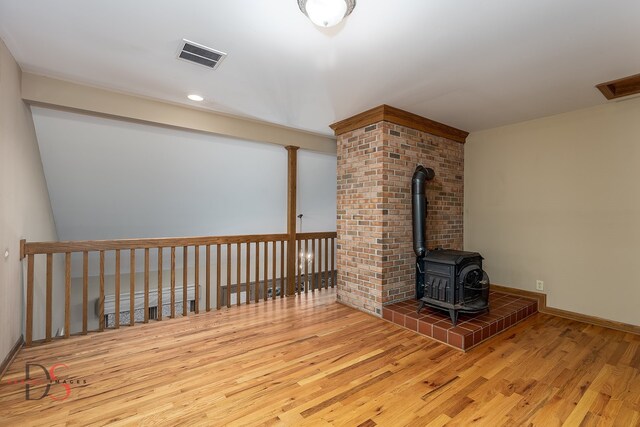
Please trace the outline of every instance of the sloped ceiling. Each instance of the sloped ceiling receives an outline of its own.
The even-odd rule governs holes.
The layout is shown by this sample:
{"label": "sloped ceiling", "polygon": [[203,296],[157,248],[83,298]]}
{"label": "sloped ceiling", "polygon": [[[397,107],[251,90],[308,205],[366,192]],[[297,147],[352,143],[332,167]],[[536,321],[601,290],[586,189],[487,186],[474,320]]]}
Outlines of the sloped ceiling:
{"label": "sloped ceiling", "polygon": [[[317,28],[301,14],[295,0],[175,0],[97,1],[0,0],[0,34],[24,70],[174,102],[187,103],[186,93],[196,92],[207,98],[202,107],[330,135],[329,124],[375,106],[386,103],[468,131],[475,131],[606,102],[593,86],[598,83],[640,72],[640,3],[636,0],[521,0],[515,1],[493,0],[361,0],[352,15],[337,27],[325,30]],[[176,52],[183,37],[229,53],[217,71],[211,71],[176,59]]]}
{"label": "sloped ceiling", "polygon": [[[81,240],[156,237],[284,233],[286,229],[287,154],[282,146],[245,141],[212,135],[165,128],[40,108],[32,107],[39,146],[57,229],[60,240]],[[336,156],[300,150],[299,159],[299,195],[298,211],[304,214],[304,231],[335,231],[336,192]]]}

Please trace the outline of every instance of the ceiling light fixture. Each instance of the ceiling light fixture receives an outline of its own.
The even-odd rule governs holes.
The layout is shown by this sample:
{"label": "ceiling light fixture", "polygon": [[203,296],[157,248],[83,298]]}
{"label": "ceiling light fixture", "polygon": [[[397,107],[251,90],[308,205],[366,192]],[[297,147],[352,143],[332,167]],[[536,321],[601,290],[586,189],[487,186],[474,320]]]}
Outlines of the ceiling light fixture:
{"label": "ceiling light fixture", "polygon": [[191,100],[193,101],[200,102],[204,100],[205,99],[201,96],[196,94],[190,94],[186,97]]}
{"label": "ceiling light fixture", "polygon": [[301,11],[316,25],[323,27],[330,27],[339,23],[352,12],[356,4],[356,0],[298,0],[298,4]]}

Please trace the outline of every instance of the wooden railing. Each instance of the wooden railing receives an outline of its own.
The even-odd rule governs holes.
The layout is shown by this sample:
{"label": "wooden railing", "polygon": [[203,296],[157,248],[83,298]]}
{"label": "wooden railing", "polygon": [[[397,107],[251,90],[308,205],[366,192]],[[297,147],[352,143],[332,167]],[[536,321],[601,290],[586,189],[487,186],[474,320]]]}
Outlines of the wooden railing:
{"label": "wooden railing", "polygon": [[[287,280],[286,262],[291,238],[288,234],[108,240],[100,241],[38,242],[21,241],[21,255],[27,262],[26,297],[26,321],[25,342],[28,346],[37,341],[47,342],[53,340],[54,255],[61,254],[64,258],[64,339],[72,335],[72,253],[82,254],[81,310],[82,328],[76,333],[85,334],[110,328],[119,329],[121,313],[129,311],[128,326],[136,325],[136,258],[139,254],[144,257],[143,272],[143,323],[163,320],[163,293],[170,297],[170,318],[176,317],[176,305],[181,302],[182,317],[192,311],[198,314],[202,305],[205,311],[227,307],[261,301],[334,286],[335,244],[336,232],[296,234],[297,254],[304,253],[306,261],[296,268],[296,273],[291,281]],[[34,340],[34,294],[36,256],[46,256],[44,295],[44,339]],[[108,325],[105,313],[106,258],[113,259],[113,294],[114,304],[112,326]],[[96,307],[98,329],[89,329],[89,308],[90,278],[97,278],[98,295]],[[121,306],[123,252],[129,256],[129,280],[128,307]],[[157,257],[157,289],[152,290],[150,261],[152,256]],[[182,247],[182,280],[178,289],[176,261]],[[98,271],[90,271],[90,255],[99,253]],[[162,263],[167,250],[170,254],[170,265],[167,269]],[[188,289],[194,289],[194,301],[188,300]],[[154,298],[155,310],[150,311],[150,295]],[[202,252],[204,252],[204,278],[201,280],[202,266]],[[189,284],[189,272],[192,267],[193,286]],[[176,301],[177,293],[181,293],[181,301]],[[165,287],[167,272],[170,276]]]}
{"label": "wooden railing", "polygon": [[307,292],[335,286],[335,244],[336,232],[325,232],[323,233],[297,233],[296,238],[298,259],[297,272],[297,282],[296,292],[299,294],[303,292]]}

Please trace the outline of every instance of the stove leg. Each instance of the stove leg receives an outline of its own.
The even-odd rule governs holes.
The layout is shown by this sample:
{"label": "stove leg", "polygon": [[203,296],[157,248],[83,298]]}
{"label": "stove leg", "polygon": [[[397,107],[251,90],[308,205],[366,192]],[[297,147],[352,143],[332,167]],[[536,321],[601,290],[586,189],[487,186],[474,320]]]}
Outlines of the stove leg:
{"label": "stove leg", "polygon": [[417,314],[419,314],[422,309],[424,308],[425,304],[425,302],[421,300],[417,310],[416,313]]}
{"label": "stove leg", "polygon": [[452,323],[453,326],[455,327],[457,323],[458,315],[458,314],[457,310],[450,309],[449,312]]}

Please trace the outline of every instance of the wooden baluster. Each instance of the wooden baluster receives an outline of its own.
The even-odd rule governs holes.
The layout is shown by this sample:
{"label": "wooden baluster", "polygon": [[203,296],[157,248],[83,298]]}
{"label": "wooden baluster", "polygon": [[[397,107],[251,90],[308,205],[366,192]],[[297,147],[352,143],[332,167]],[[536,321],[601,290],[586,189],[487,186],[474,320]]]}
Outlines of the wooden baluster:
{"label": "wooden baluster", "polygon": [[312,239],[312,247],[311,268],[312,291],[314,291],[317,286],[317,279],[315,274],[316,268],[316,239]]}
{"label": "wooden baluster", "polygon": [[303,255],[301,258],[301,263],[302,261],[304,265],[305,277],[304,283],[305,281],[305,293],[308,293],[308,291],[311,281],[310,283],[309,276],[309,270],[308,265],[309,267],[308,248],[309,244],[308,240],[305,240],[305,247]]}
{"label": "wooden baluster", "polygon": [[333,288],[335,285],[336,278],[334,265],[335,261],[335,243],[334,238],[331,238],[331,273],[330,271],[331,277],[331,287]]}
{"label": "wooden baluster", "polygon": [[236,247],[236,259],[237,263],[236,280],[236,296],[237,298],[236,305],[239,306],[241,305],[241,244],[237,242]]}
{"label": "wooden baluster", "polygon": [[136,268],[135,257],[135,249],[130,249],[130,278],[129,301],[129,314],[130,320],[129,325],[134,327],[135,323],[135,272]]}
{"label": "wooden baluster", "polygon": [[256,264],[255,285],[255,303],[258,303],[259,301],[260,288],[259,284],[260,284],[259,278],[260,264],[260,243],[256,241]]}
{"label": "wooden baluster", "polygon": [[170,317],[175,319],[176,315],[175,310],[176,297],[175,293],[176,287],[176,248],[171,246],[171,284],[170,282],[171,290],[171,313]]}
{"label": "wooden baluster", "polygon": [[317,261],[318,269],[318,275],[316,276],[317,286],[319,291],[321,291],[323,287],[322,284],[323,275],[322,274],[322,239],[318,239],[318,263]]}
{"label": "wooden baluster", "polygon": [[100,291],[99,300],[99,330],[104,332],[105,324],[105,314],[104,310],[105,294],[105,251],[101,249],[100,253],[99,282]]}
{"label": "wooden baluster", "polygon": [[150,257],[149,248],[145,248],[145,255],[144,288],[144,323],[148,323],[149,319],[149,287],[150,261]]}
{"label": "wooden baluster", "polygon": [[207,245],[206,248],[206,310],[208,313],[211,309],[211,291],[210,287],[211,283],[211,245]]}
{"label": "wooden baluster", "polygon": [[163,300],[162,296],[163,290],[163,248],[159,246],[157,250],[158,252],[158,278],[157,301],[157,310],[156,308],[157,316],[157,320],[160,321],[162,320]]}
{"label": "wooden baluster", "polygon": [[64,334],[65,338],[69,338],[70,334],[71,312],[70,306],[71,294],[71,253],[66,251],[65,256],[65,329]]}
{"label": "wooden baluster", "polygon": [[25,332],[26,336],[25,340],[26,346],[31,346],[32,342],[33,334],[33,310],[34,288],[34,254],[29,254],[27,258],[27,299],[26,303],[27,307],[26,320],[26,330]]}
{"label": "wooden baluster", "polygon": [[269,267],[268,261],[268,257],[269,253],[268,244],[267,242],[264,242],[264,272],[263,293],[263,300],[266,301],[268,300],[268,265]]}
{"label": "wooden baluster", "polygon": [[182,315],[187,317],[189,309],[188,304],[187,294],[188,278],[188,247],[184,245],[183,250],[183,296],[182,300],[183,304],[183,311]]}
{"label": "wooden baluster", "polygon": [[88,326],[88,269],[88,261],[89,255],[87,251],[84,251],[83,254],[83,320],[82,318],[83,325],[82,334],[85,335],[87,334]]}
{"label": "wooden baluster", "polygon": [[226,302],[227,308],[231,308],[231,244],[227,244],[226,259],[227,257],[227,277],[226,298]]}
{"label": "wooden baluster", "polygon": [[299,296],[301,294],[303,285],[302,284],[302,276],[301,278],[302,270],[302,266],[301,262],[303,261],[300,256],[301,250],[301,240],[297,240],[297,250],[296,255],[295,257],[291,257],[291,259],[294,259],[296,263],[295,270],[297,270],[297,292]]}
{"label": "wooden baluster", "polygon": [[284,240],[280,242],[280,290],[281,292],[279,297],[284,298],[286,291],[284,283],[285,281],[285,263],[284,265],[285,259],[285,242]]}
{"label": "wooden baluster", "polygon": [[245,246],[246,248],[246,253],[245,260],[246,266],[245,279],[246,283],[245,285],[246,299],[245,297],[246,304],[250,304],[251,300],[250,269],[251,271],[250,248],[250,242],[247,242]]}
{"label": "wooden baluster", "polygon": [[324,255],[324,262],[325,260],[324,267],[324,271],[323,276],[325,285],[325,289],[328,289],[328,273],[329,275],[328,268],[328,248],[329,242],[328,238],[325,238],[324,241],[325,245],[324,246],[325,250]]}
{"label": "wooden baluster", "polygon": [[194,262],[195,266],[194,274],[195,298],[195,313],[199,315],[199,306],[200,302],[199,297],[200,292],[199,287],[199,248],[200,248],[197,244],[195,247],[195,258]]}
{"label": "wooden baluster", "polygon": [[119,330],[120,324],[120,250],[115,250],[115,309],[114,328]]}
{"label": "wooden baluster", "polygon": [[316,285],[313,272],[315,261],[315,240],[310,238],[310,247],[307,255],[311,255],[311,257],[308,257],[309,262],[309,285],[311,292],[315,292]]}
{"label": "wooden baluster", "polygon": [[216,296],[217,294],[216,303],[217,309],[220,310],[221,308],[221,246],[222,245],[218,244],[216,249],[217,253],[216,284]]}
{"label": "wooden baluster", "polygon": [[272,299],[276,299],[276,269],[277,265],[276,252],[276,246],[277,242],[273,240],[272,245]]}
{"label": "wooden baluster", "polygon": [[45,341],[51,341],[52,335],[52,295],[53,273],[53,254],[49,253],[46,260],[46,332],[46,336]]}

